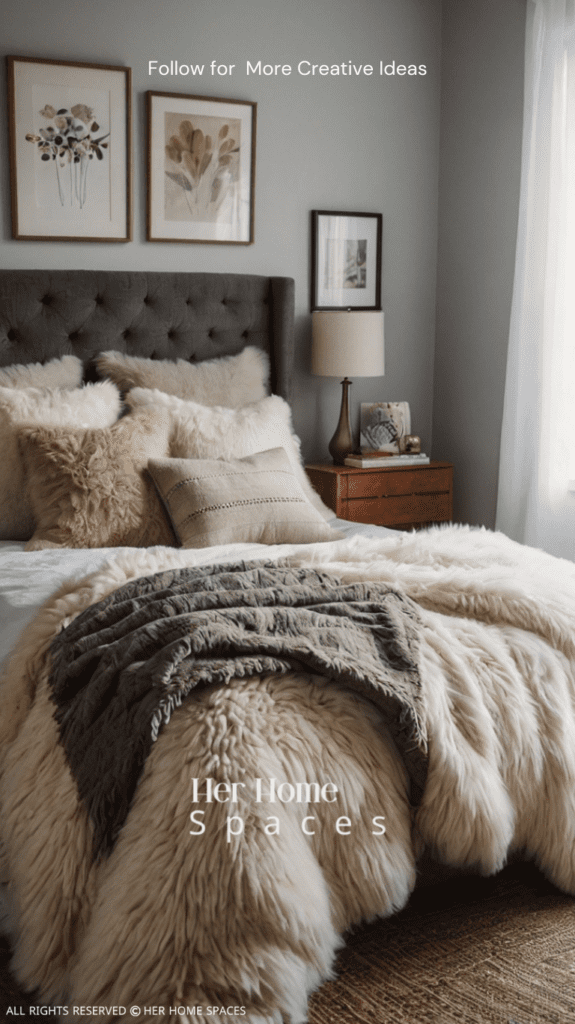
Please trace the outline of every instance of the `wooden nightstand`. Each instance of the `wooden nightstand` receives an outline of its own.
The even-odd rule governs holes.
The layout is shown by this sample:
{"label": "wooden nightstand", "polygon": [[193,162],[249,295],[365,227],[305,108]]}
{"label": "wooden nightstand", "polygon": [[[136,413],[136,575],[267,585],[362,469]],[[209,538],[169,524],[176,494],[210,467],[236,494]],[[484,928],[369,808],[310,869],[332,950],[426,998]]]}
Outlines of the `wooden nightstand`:
{"label": "wooden nightstand", "polygon": [[326,504],[333,509],[338,518],[357,522],[401,528],[421,527],[434,522],[450,521],[452,517],[452,490],[453,468],[452,463],[432,461],[427,465],[360,469],[354,467],[334,465],[308,465],[306,471],[312,484]]}

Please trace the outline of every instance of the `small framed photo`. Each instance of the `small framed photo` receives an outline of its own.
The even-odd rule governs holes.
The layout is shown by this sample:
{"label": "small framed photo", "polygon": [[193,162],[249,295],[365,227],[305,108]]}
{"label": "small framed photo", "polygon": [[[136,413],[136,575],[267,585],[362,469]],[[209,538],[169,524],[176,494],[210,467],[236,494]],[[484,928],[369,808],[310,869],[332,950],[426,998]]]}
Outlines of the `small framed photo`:
{"label": "small framed photo", "polygon": [[12,217],[12,238],[22,240],[127,242],[132,238],[131,198],[131,69],[124,67],[9,56],[7,60],[8,77],[9,131]]}
{"label": "small framed photo", "polygon": [[410,408],[408,402],[381,402],[377,403],[361,403],[360,424],[360,446],[362,453],[377,452],[396,454],[403,453],[405,449],[405,438],[411,434],[411,423]]}
{"label": "small framed photo", "polygon": [[324,211],[312,211],[312,272],[311,309],[337,309],[348,308],[368,310],[380,310],[381,306],[382,215]]}
{"label": "small framed photo", "polygon": [[147,91],[148,130],[148,241],[250,244],[254,239],[255,168],[257,103],[172,93]]}

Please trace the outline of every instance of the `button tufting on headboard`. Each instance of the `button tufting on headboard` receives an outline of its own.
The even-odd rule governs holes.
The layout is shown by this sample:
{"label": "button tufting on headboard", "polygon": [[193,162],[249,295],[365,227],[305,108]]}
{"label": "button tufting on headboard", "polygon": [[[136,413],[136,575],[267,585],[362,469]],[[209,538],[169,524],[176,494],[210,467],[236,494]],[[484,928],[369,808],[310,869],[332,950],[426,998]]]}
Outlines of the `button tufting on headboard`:
{"label": "button tufting on headboard", "polygon": [[293,360],[293,281],[288,278],[234,274],[61,270],[0,270],[0,336],[6,340],[0,348],[0,365],[48,360],[69,353],[72,345],[86,363],[100,351],[113,348],[135,355],[158,358],[201,360],[238,352],[247,342],[270,351],[273,389],[289,398]]}

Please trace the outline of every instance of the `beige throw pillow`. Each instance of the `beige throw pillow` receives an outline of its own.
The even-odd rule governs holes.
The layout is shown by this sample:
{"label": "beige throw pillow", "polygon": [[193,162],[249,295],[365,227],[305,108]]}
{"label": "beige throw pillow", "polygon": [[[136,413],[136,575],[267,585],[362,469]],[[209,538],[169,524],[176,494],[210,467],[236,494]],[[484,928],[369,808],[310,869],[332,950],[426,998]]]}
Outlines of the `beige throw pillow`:
{"label": "beige throw pillow", "polygon": [[0,540],[28,540],[34,532],[34,517],[27,491],[23,465],[18,446],[18,432],[23,425],[62,427],[109,427],[117,420],[121,410],[121,401],[118,389],[110,382],[101,382],[70,390],[59,388],[48,389],[32,388],[0,387]]}
{"label": "beige throw pillow", "polygon": [[10,387],[77,388],[81,385],[83,374],[83,364],[80,359],[72,355],[53,359],[46,363],[20,364],[0,368],[0,387]]}
{"label": "beige throw pillow", "polygon": [[314,508],[327,520],[334,519],[334,512],[326,506],[312,486],[302,465],[299,439],[293,432],[290,406],[279,396],[271,395],[258,402],[239,409],[231,409],[219,407],[209,408],[194,402],[187,402],[156,390],[134,389],[126,396],[126,402],[133,408],[164,408],[171,413],[173,426],[170,447],[170,456],[180,458],[242,458],[271,448],[282,447],[286,452],[299,485]]}
{"label": "beige throw pillow", "polygon": [[40,428],[22,428],[20,435],[20,446],[27,473],[29,492],[37,527],[25,550],[36,550],[49,547],[89,548],[117,546],[145,547],[157,544],[174,545],[174,537],[151,479],[144,471],[149,459],[168,455],[169,419],[164,413],[149,409],[120,420],[109,429],[71,430]]}
{"label": "beige throw pillow", "polygon": [[111,351],[101,353],[95,362],[100,375],[110,378],[125,392],[133,387],[155,388],[183,399],[190,399],[203,405],[211,406],[215,405],[236,408],[261,399],[267,394],[270,371],[269,357],[265,352],[253,346],[247,346],[240,354],[194,363],[181,359],[174,361],[127,356],[119,352]]}
{"label": "beige throw pillow", "polygon": [[173,527],[184,548],[199,548],[232,543],[260,543],[264,544],[305,543],[338,539],[343,535],[329,528],[320,514],[312,507],[295,478],[290,462],[283,448],[274,448],[242,459],[232,460],[175,459],[149,460],[148,469],[155,482],[172,522]]}

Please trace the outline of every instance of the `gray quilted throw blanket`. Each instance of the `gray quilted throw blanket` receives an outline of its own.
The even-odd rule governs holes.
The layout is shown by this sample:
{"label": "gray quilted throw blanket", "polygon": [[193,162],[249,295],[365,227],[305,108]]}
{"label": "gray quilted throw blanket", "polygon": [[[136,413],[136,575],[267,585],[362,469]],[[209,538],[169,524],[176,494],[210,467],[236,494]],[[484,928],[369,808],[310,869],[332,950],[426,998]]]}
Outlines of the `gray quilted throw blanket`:
{"label": "gray quilted throw blanket", "polygon": [[342,584],[335,575],[309,568],[293,568],[279,563],[241,562],[231,565],[171,570],[131,581],[79,615],[52,643],[51,694],[67,760],[94,828],[94,857],[109,854],[128,812],[147,754],[174,709],[198,687],[266,673],[311,672],[322,676],[317,685],[329,686],[332,679],[368,697],[383,713],[411,777],[413,802],[420,798],[427,772],[425,729],[417,661],[419,619],[417,606],[407,597],[380,583]]}

